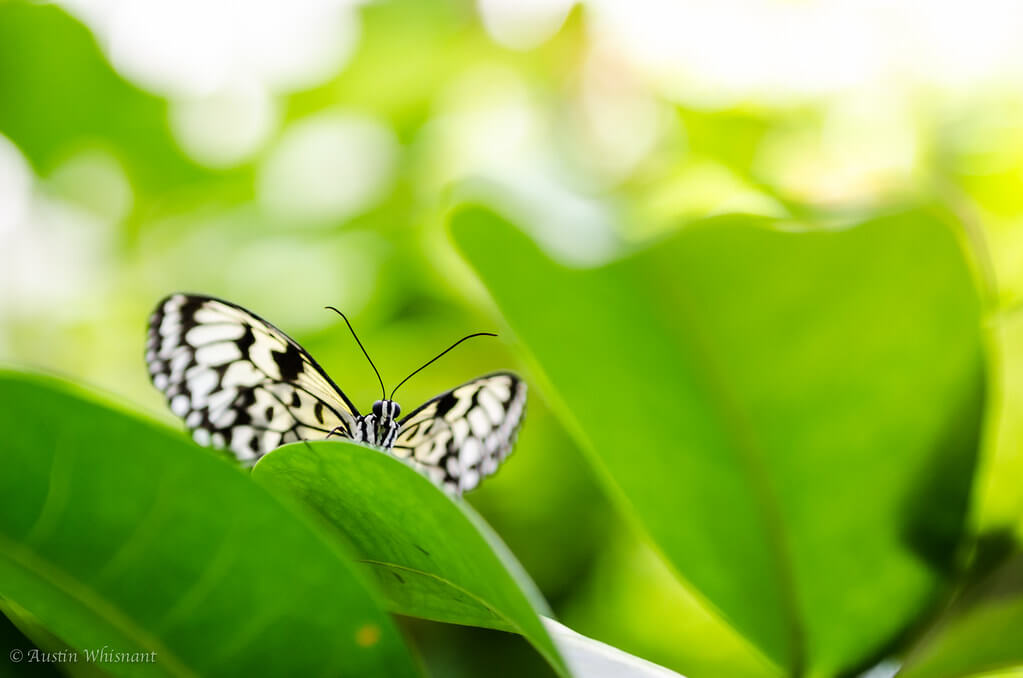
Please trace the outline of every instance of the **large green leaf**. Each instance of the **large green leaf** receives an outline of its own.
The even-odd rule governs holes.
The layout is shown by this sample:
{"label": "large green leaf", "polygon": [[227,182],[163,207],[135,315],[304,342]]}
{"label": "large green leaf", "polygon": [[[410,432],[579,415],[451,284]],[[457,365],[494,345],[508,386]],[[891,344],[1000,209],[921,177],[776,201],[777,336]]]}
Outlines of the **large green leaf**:
{"label": "large green leaf", "polygon": [[559,673],[565,674],[565,667],[539,617],[550,612],[510,553],[477,514],[463,501],[453,502],[424,477],[394,458],[352,443],[332,442],[287,445],[262,458],[252,471],[254,479],[297,498],[325,519],[367,564],[396,613],[440,621],[512,631],[525,636]]}
{"label": "large green leaf", "polygon": [[0,3],[0,100],[8,104],[0,107],[0,130],[24,152],[37,171],[44,174],[51,171],[74,150],[85,145],[98,145],[116,154],[131,176],[136,191],[163,191],[204,178],[205,172],[183,156],[167,125],[167,103],[127,83],[109,64],[89,30],[58,7],[19,2]]}
{"label": "large green leaf", "polygon": [[0,371],[0,430],[4,431],[0,459],[0,595],[22,608],[72,647],[155,654],[156,663],[106,664],[107,669],[127,675],[416,675],[416,670],[394,625],[365,586],[360,573],[332,541],[233,466],[161,427],[116,411],[53,379]]}
{"label": "large green leaf", "polygon": [[793,673],[831,674],[855,667],[876,653],[935,599],[960,537],[975,459],[983,386],[978,296],[957,240],[945,223],[925,213],[906,213],[838,231],[797,231],[745,216],[721,217],[693,225],[633,255],[594,269],[574,269],[555,263],[513,225],[483,208],[465,207],[453,215],[453,236],[534,358],[548,396],[591,455],[616,496],[653,539],[673,568],[769,657]]}
{"label": "large green leaf", "polygon": [[971,588],[943,617],[942,621],[922,641],[908,659],[903,670],[899,674],[900,678],[953,678],[1023,666],[1023,553],[1016,553],[976,586]]}

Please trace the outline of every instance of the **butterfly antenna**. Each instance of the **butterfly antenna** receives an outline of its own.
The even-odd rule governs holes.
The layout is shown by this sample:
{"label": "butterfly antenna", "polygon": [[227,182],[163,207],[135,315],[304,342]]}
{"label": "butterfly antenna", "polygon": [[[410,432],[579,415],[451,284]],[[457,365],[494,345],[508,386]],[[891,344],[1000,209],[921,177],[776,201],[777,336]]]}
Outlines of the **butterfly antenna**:
{"label": "butterfly antenna", "polygon": [[333,311],[343,318],[360,348],[369,362],[375,373],[378,378],[382,391],[382,398],[386,398],[386,390],[379,372],[358,337],[352,325],[346,316],[339,310],[332,306],[326,306],[325,308]]}
{"label": "butterfly antenna", "polygon": [[463,342],[471,338],[481,336],[490,336],[495,337],[499,335],[487,332],[481,332],[468,335],[459,340],[413,372],[398,384],[392,391],[389,400],[393,400],[394,393],[406,382],[413,376],[424,369]]}

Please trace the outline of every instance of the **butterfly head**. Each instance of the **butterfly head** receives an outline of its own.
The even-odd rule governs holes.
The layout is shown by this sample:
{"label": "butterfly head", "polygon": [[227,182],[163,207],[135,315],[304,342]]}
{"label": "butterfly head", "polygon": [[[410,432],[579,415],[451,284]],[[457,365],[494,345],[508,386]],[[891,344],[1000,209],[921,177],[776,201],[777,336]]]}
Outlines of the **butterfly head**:
{"label": "butterfly head", "polygon": [[389,400],[377,400],[373,405],[371,414],[364,417],[364,441],[389,449],[397,436],[400,426],[396,420],[400,413],[400,406],[396,402]]}
{"label": "butterfly head", "polygon": [[372,410],[376,417],[378,422],[382,423],[386,421],[396,419],[400,414],[401,408],[397,402],[389,400],[377,400],[373,405]]}

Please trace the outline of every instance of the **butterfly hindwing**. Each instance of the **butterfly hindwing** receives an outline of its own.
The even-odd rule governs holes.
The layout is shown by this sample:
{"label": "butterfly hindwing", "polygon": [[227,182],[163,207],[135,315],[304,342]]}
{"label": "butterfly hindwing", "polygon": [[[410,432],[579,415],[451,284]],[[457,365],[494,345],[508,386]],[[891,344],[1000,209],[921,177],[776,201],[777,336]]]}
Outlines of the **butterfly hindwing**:
{"label": "butterfly hindwing", "polygon": [[495,472],[510,450],[524,415],[526,386],[515,374],[500,372],[477,378],[430,400],[401,420],[401,427],[392,449],[393,455],[406,460],[426,474],[436,483],[457,494],[475,488],[482,478]]}
{"label": "butterfly hindwing", "polygon": [[320,440],[337,427],[339,435],[351,437],[360,413],[305,350],[273,325],[232,303],[205,296],[176,294],[163,299],[150,318],[146,358],[153,384],[164,393],[173,412],[183,419],[198,443],[229,448],[240,460],[250,462],[282,444],[302,440]]}

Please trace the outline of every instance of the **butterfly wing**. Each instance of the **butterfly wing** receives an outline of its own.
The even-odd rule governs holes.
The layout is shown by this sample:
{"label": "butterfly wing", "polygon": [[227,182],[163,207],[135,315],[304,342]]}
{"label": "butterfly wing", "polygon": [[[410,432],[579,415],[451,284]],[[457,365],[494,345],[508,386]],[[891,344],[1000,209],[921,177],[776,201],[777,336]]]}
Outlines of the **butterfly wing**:
{"label": "butterfly wing", "polygon": [[229,302],[205,296],[174,294],[161,301],[152,315],[149,323],[146,359],[153,384],[166,395],[171,410],[185,421],[197,443],[230,449],[239,460],[250,462],[280,445],[299,440],[321,440],[339,426],[338,434],[351,438],[359,412],[308,353],[301,346],[267,321]]}
{"label": "butterfly wing", "polygon": [[392,449],[393,455],[406,460],[425,473],[437,484],[456,494],[475,488],[482,478],[495,472],[510,451],[524,414],[526,395],[526,384],[514,374],[501,372],[480,377],[432,399],[400,421],[401,427]]}

